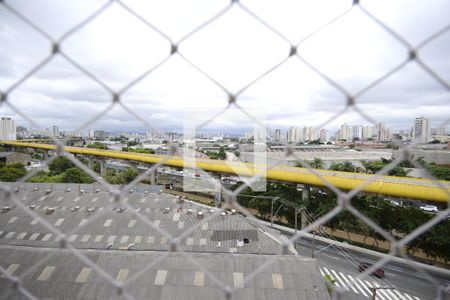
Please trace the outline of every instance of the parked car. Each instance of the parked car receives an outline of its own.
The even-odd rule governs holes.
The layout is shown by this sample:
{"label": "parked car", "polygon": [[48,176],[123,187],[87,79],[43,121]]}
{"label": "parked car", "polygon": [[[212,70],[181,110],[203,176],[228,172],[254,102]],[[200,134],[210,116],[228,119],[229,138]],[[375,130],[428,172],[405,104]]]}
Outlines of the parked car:
{"label": "parked car", "polygon": [[427,212],[438,212],[438,210],[436,206],[430,205],[423,205],[425,206],[420,206],[420,209]]}
{"label": "parked car", "polygon": [[[379,278],[383,278],[385,277],[385,273],[383,269],[379,268],[372,272],[372,276],[373,275]],[[361,262],[358,269],[359,269],[359,272],[364,272],[364,271],[372,266],[373,265],[367,262]]]}

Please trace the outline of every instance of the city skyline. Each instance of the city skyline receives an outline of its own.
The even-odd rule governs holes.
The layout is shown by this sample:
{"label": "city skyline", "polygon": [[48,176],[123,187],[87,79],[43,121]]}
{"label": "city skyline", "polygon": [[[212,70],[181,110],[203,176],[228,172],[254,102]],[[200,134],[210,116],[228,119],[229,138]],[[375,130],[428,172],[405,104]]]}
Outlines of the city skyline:
{"label": "city skyline", "polygon": [[[261,109],[266,111],[264,121],[269,128],[287,128],[293,125],[318,126],[334,117],[346,107],[347,97],[299,59],[292,57],[284,61],[292,46],[237,8],[232,8],[228,13],[197,34],[182,42],[177,49],[183,56],[176,54],[142,80],[135,84],[120,97],[124,105],[146,122],[160,130],[181,130],[185,112],[200,110],[215,111],[228,107],[229,93],[234,94],[278,63],[285,62],[238,95],[236,103],[246,110]],[[369,19],[356,7],[342,20],[338,21],[305,42],[296,49],[297,53],[340,86],[353,95],[388,72],[409,56],[408,49]],[[102,15],[62,43],[61,49],[94,76],[116,91],[165,58],[170,51],[170,43],[148,27],[132,18],[118,5],[114,3]],[[59,55],[55,55],[38,71],[7,95],[8,101],[42,128],[49,128],[56,124],[63,129],[78,128],[112,104],[112,95]],[[338,128],[344,121],[359,124],[370,122],[359,111],[391,128],[400,129],[410,128],[411,119],[422,114],[432,119],[434,128],[449,124],[448,90],[414,62],[409,62],[394,74],[356,99],[357,111],[350,107],[327,126]],[[26,24],[6,10],[0,10],[1,48],[0,92],[8,91],[11,85],[49,54],[50,43]],[[450,3],[438,0],[433,5],[418,1],[411,4],[377,2],[364,4],[382,20],[389,24],[414,47],[446,25]],[[268,21],[294,44],[306,36],[318,26],[351,7],[351,1],[334,1],[328,4],[326,11],[320,4],[309,4],[304,7],[294,1],[292,7],[249,3],[250,7],[261,16],[275,15]],[[36,7],[23,2],[10,3],[56,39],[100,5],[95,1],[76,5],[48,0]],[[149,4],[129,5],[155,22],[155,26],[165,31],[176,41],[198,25],[208,14],[219,10],[229,3],[206,3],[200,13],[193,7],[186,7],[187,14],[165,18],[153,13],[158,10]],[[146,130],[145,125],[118,104],[90,126],[111,131],[135,131]],[[445,81],[450,77],[450,64],[446,57],[447,50],[446,35],[419,50],[420,58]],[[223,128],[230,132],[252,127],[252,120],[241,112],[239,122],[227,122],[226,118],[214,120],[209,126],[214,129]],[[36,127],[19,116],[6,105],[1,105],[0,115],[12,116],[20,125]],[[182,58],[187,59],[224,87],[227,92]],[[302,12],[302,18],[292,15],[293,11]],[[60,16],[53,21],[47,14]],[[218,38],[217,31],[226,33]],[[204,114],[205,121],[212,114]],[[116,19],[124,20],[120,26]]]}

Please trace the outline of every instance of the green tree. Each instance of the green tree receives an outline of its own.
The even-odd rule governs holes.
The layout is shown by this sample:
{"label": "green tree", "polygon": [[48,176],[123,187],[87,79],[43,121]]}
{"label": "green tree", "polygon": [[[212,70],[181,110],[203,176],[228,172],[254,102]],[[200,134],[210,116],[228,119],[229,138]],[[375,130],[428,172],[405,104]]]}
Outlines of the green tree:
{"label": "green tree", "polygon": [[79,169],[75,167],[67,169],[62,175],[61,180],[62,183],[92,183],[94,180],[88,175]]}
{"label": "green tree", "polygon": [[63,156],[58,156],[60,157],[56,157],[48,166],[50,171],[55,175],[60,174],[71,168],[75,167],[75,165],[67,158]]}
{"label": "green tree", "polygon": [[14,182],[18,180],[20,178],[27,174],[27,172],[23,164],[19,163],[16,163],[12,164],[8,164],[0,166],[0,181],[9,182]]}
{"label": "green tree", "polygon": [[355,171],[355,166],[349,161],[345,161],[343,162],[333,162],[330,167],[330,170],[340,171],[353,172]]}
{"label": "green tree", "polygon": [[102,142],[95,141],[95,142],[91,144],[86,146],[87,148],[91,148],[107,150],[108,148],[105,143],[100,143]]}

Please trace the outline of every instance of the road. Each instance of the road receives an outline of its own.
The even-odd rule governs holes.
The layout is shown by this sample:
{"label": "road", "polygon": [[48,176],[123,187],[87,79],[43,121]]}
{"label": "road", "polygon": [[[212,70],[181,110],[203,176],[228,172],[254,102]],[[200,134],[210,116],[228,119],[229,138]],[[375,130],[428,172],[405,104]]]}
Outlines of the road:
{"label": "road", "polygon": [[[378,259],[372,256],[360,253],[356,253],[346,249],[316,241],[315,246],[315,253],[314,257],[318,260],[321,272],[324,274],[329,274],[335,278],[339,286],[349,288],[348,299],[370,299],[371,292],[369,287],[378,285],[381,286],[393,287],[396,289],[382,290],[378,291],[377,299],[383,299],[387,300],[396,299],[434,299],[437,297],[436,292],[436,286],[423,275],[415,269],[391,262],[383,266],[385,273],[385,279],[380,279],[372,276],[361,281],[355,278],[359,275],[358,266],[361,261],[367,261],[374,264]],[[300,255],[311,257],[312,253],[312,243],[308,240],[299,240],[296,244],[296,248]],[[450,278],[434,277],[434,283],[443,286],[448,286],[450,283]],[[349,287],[351,282],[353,288]]]}

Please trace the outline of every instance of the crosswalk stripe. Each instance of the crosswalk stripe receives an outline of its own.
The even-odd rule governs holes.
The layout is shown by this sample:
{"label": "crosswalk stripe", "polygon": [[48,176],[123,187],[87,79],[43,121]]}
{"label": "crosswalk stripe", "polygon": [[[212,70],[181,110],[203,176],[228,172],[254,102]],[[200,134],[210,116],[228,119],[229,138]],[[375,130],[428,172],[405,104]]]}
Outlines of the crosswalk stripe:
{"label": "crosswalk stripe", "polygon": [[322,277],[326,276],[325,275],[322,269],[320,268],[319,267],[320,274],[321,272]]}
{"label": "crosswalk stripe", "polygon": [[[392,300],[390,296],[389,297],[388,289],[379,289],[378,292],[385,296],[387,299]],[[380,287],[380,286],[377,282],[373,282],[374,286],[376,287]],[[394,298],[395,299],[396,299],[395,295]]]}
{"label": "crosswalk stripe", "polygon": [[[365,280],[365,282],[370,288],[374,288],[374,286],[372,286],[372,285],[369,281]],[[377,298],[379,298],[383,300],[385,300],[385,298],[381,295],[378,293],[377,294]],[[372,291],[371,293],[373,293]]]}
{"label": "crosswalk stripe", "polygon": [[355,278],[367,292],[370,297],[372,295],[372,291],[368,288],[362,280],[358,278]]}
{"label": "crosswalk stripe", "polygon": [[[333,277],[327,268],[323,267],[325,268],[323,268],[326,273],[332,277]],[[340,287],[339,282],[338,284],[337,279],[334,284],[338,286],[339,287]]]}
{"label": "crosswalk stripe", "polygon": [[400,297],[400,299],[405,299],[405,295],[404,297],[403,295],[400,291],[396,290],[394,290],[392,291],[396,293],[394,294],[398,297]]}
{"label": "crosswalk stripe", "polygon": [[[347,275],[358,289],[361,291],[364,296],[369,297],[368,294],[365,293],[364,288],[360,286],[356,280],[350,275]],[[362,283],[359,284],[363,285]]]}
{"label": "crosswalk stripe", "polygon": [[408,297],[408,300],[413,300],[413,298],[409,295],[405,293],[404,292],[404,297],[405,295],[407,299]]}
{"label": "crosswalk stripe", "polygon": [[334,270],[331,270],[331,272],[335,275],[334,277],[338,280],[339,280],[341,284],[345,289],[349,290],[349,289],[345,284],[343,281]]}
{"label": "crosswalk stripe", "polygon": [[344,279],[348,286],[357,294],[359,294],[359,293],[353,285],[346,277],[343,273],[339,272],[339,273]]}

